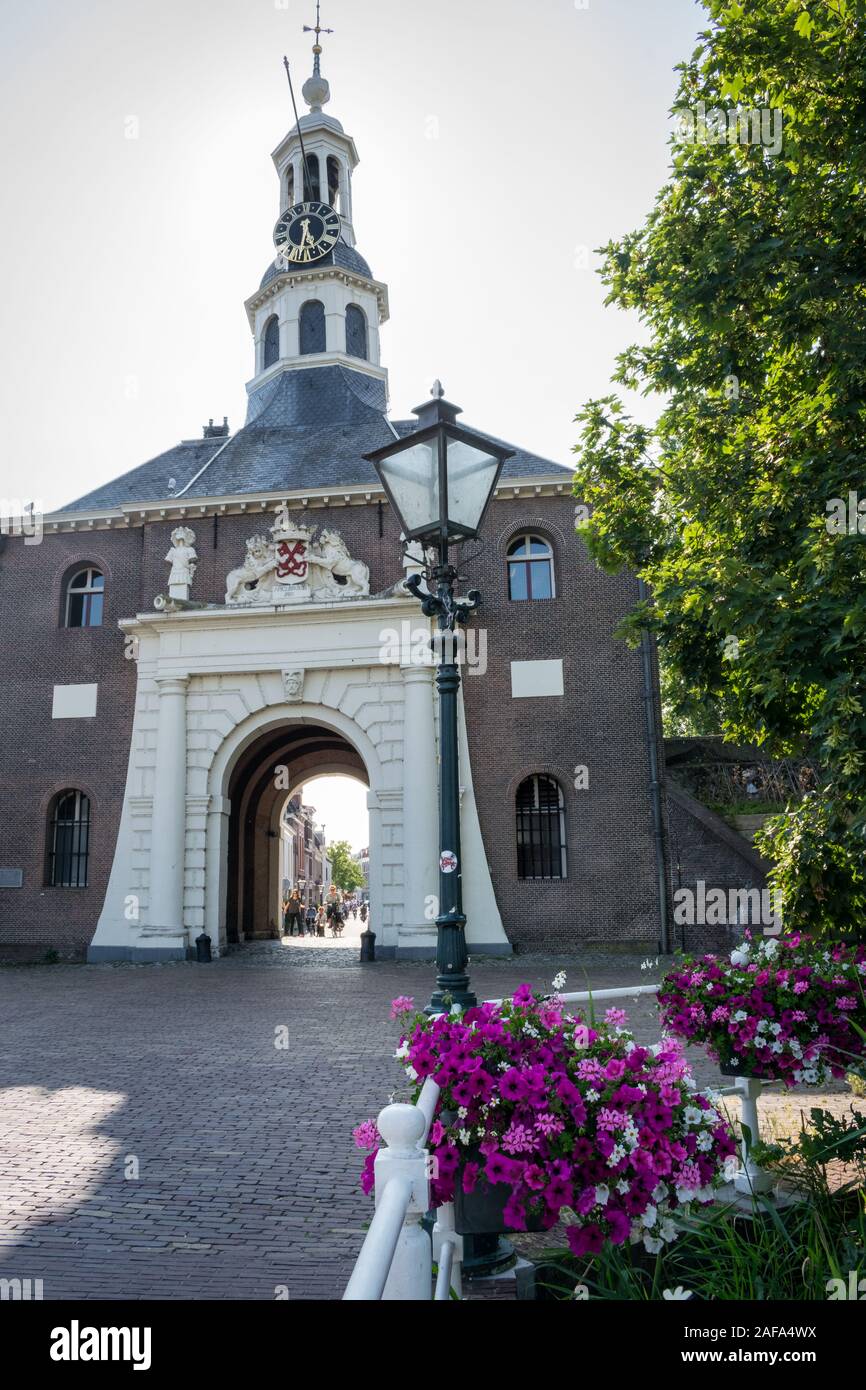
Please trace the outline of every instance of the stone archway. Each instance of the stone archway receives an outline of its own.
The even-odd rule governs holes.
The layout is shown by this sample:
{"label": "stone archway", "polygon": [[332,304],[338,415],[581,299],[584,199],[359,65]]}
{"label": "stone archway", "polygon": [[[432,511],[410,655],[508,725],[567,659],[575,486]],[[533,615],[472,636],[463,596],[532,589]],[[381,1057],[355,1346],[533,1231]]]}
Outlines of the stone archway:
{"label": "stone archway", "polygon": [[263,732],[236,757],[229,779],[229,816],[227,862],[226,944],[270,936],[277,924],[275,912],[278,902],[281,877],[279,867],[279,825],[283,808],[294,793],[309,779],[328,773],[355,777],[369,787],[369,773],[359,753],[342,734],[321,724],[290,722]]}
{"label": "stone archway", "polygon": [[[292,788],[317,775],[329,772],[355,776],[367,783],[370,818],[370,918],[385,927],[382,944],[386,952],[395,950],[396,941],[390,942],[384,905],[381,853],[383,807],[388,821],[402,811],[402,792],[392,793],[375,745],[357,725],[338,710],[298,706],[291,713],[265,708],[241,723],[225,738],[214,759],[209,778],[210,798],[215,811],[209,818],[207,841],[208,883],[206,893],[206,928],[218,950],[253,933],[256,923],[267,919],[276,873],[275,841],[269,840],[274,808],[285,801]],[[289,787],[274,785],[276,767],[288,768]]]}
{"label": "stone archway", "polygon": [[[428,957],[435,945],[437,810],[436,729],[432,667],[394,650],[393,636],[419,619],[415,599],[394,595],[300,606],[295,610],[209,608],[136,617],[120,624],[138,643],[138,681],[123,808],[107,892],[87,957],[92,960],[160,960],[188,958],[203,930],[217,953],[226,946],[232,777],[238,762],[260,737],[285,738],[286,730],[303,726],[322,746],[309,750],[321,772],[329,756],[347,760],[342,738],[366,773],[370,819],[370,904],[377,923],[377,956]],[[464,884],[470,949],[510,952],[495,900],[475,803],[462,709],[460,719]]]}

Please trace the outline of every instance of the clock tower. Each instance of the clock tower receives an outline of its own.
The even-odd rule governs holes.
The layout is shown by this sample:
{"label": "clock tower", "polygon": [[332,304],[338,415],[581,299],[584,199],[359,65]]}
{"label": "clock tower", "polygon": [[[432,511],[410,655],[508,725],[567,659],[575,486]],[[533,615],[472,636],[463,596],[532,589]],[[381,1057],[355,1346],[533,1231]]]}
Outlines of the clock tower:
{"label": "clock tower", "polygon": [[278,216],[273,234],[274,254],[257,291],[245,302],[255,347],[254,375],[247,387],[250,399],[248,421],[256,417],[278,388],[268,389],[287,374],[313,372],[337,366],[353,374],[361,390],[387,407],[387,373],[380,363],[379,326],[388,319],[388,287],[374,279],[369,265],[356,248],[352,206],[352,177],[359,160],[354,140],[345,132],[341,123],[322,109],[330,100],[330,85],[321,72],[321,28],[316,21],[313,73],[301,90],[308,109],[272,153],[279,186]]}

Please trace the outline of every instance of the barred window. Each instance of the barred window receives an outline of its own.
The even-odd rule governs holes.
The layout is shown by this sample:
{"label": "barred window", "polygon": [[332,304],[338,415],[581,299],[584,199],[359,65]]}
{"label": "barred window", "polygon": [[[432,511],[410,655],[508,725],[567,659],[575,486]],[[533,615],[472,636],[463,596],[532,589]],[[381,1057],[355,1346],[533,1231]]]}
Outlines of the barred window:
{"label": "barred window", "polygon": [[102,625],[105,578],[98,569],[91,567],[78,570],[67,583],[64,623],[67,628],[94,627]]}
{"label": "barred window", "polygon": [[567,875],[564,798],[559,784],[552,778],[540,775],[531,775],[520,784],[516,797],[516,822],[518,865],[518,878],[523,879],[565,879]]}
{"label": "barred window", "polygon": [[48,834],[48,851],[47,884],[53,887],[87,887],[90,840],[90,800],[82,792],[70,789],[62,792],[55,798],[51,811]]}
{"label": "barred window", "polygon": [[508,546],[508,575],[509,599],[519,601],[549,599],[555,596],[553,557],[552,547],[546,539],[534,534],[528,534],[517,538]]}

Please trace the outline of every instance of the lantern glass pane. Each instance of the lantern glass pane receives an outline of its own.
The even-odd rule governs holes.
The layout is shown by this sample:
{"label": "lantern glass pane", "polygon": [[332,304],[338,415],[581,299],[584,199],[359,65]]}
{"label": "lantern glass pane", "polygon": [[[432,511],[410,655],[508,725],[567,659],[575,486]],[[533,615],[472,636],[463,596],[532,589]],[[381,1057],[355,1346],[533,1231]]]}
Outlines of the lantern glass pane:
{"label": "lantern glass pane", "polygon": [[473,533],[478,529],[497,475],[500,459],[463,441],[448,438],[447,445],[448,518],[450,524],[456,524]]}
{"label": "lantern glass pane", "polygon": [[437,440],[415,444],[381,461],[378,467],[399,513],[405,531],[413,532],[421,528],[437,529],[439,525],[439,488]]}

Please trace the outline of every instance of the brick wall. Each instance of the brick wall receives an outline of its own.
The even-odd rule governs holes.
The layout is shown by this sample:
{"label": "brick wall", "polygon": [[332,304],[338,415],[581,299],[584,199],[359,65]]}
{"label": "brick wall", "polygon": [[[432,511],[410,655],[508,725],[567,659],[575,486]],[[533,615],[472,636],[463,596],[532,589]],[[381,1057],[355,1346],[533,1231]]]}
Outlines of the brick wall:
{"label": "brick wall", "polygon": [[[514,945],[562,950],[580,942],[655,944],[659,930],[639,655],[612,636],[617,621],[636,601],[634,580],[599,573],[573,532],[573,502],[566,497],[494,501],[485,524],[483,546],[469,546],[460,571],[485,597],[475,624],[487,630],[488,674],[467,676],[465,690],[476,799],[499,908]],[[95,927],[107,883],[123,798],[135,689],[135,663],[126,659],[117,621],[151,609],[154,595],[166,589],[171,531],[178,521],[168,520],[122,530],[49,535],[36,547],[10,537],[0,556],[0,659],[4,673],[0,709],[0,779],[6,811],[0,822],[0,866],[24,869],[23,889],[0,889],[0,950],[41,955],[51,946],[62,954],[83,952]],[[557,778],[565,794],[569,877],[565,882],[521,882],[517,879],[514,795],[521,777],[544,770]],[[56,889],[44,886],[46,816],[53,794],[71,786],[91,796],[93,831],[88,888]],[[243,562],[246,538],[272,524],[271,514],[252,502],[246,514],[183,519],[195,531],[198,565],[193,592],[198,601],[223,602],[226,573]],[[389,508],[376,506],[320,508],[305,514],[309,524],[341,530],[351,553],[370,565],[373,594],[402,577],[398,529]],[[539,530],[554,543],[558,597],[533,603],[509,602],[504,551],[515,531]],[[63,584],[71,566],[94,563],[107,575],[103,627],[68,630],[59,626]],[[561,657],[566,689],[562,697],[511,699],[510,662]],[[53,720],[50,713],[54,683],[99,683],[97,719]],[[589,790],[574,789],[574,767],[588,767]]]}
{"label": "brick wall", "polygon": [[[509,939],[518,947],[563,950],[588,942],[655,947],[659,931],[640,656],[612,635],[617,622],[637,602],[636,582],[629,576],[610,577],[598,570],[573,530],[574,501],[566,497],[496,501],[487,516],[482,555],[461,568],[484,596],[475,624],[488,630],[488,673],[465,678],[465,694],[474,785],[497,901]],[[555,776],[565,797],[568,878],[559,882],[518,880],[514,799],[519,781],[534,771]],[[556,570],[556,598],[531,602],[513,602],[508,598],[506,552],[509,542],[522,531],[537,531],[553,544]],[[512,699],[510,662],[560,658],[564,665],[563,696]],[[574,773],[578,765],[588,769],[588,788],[577,790]]]}

